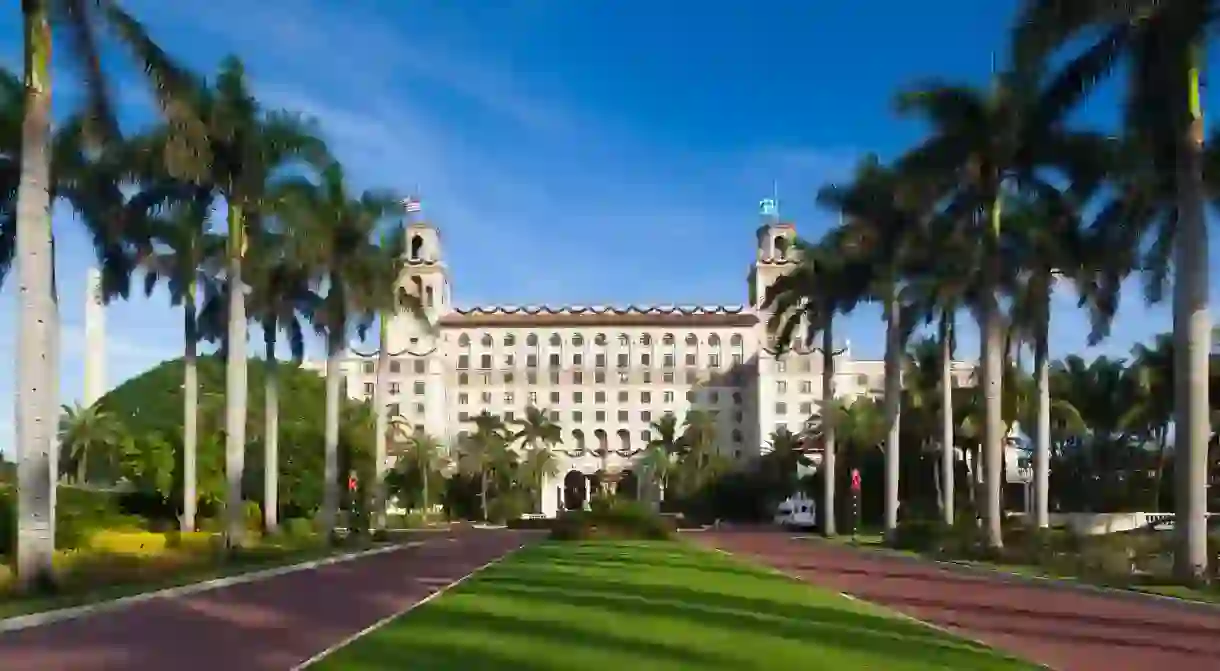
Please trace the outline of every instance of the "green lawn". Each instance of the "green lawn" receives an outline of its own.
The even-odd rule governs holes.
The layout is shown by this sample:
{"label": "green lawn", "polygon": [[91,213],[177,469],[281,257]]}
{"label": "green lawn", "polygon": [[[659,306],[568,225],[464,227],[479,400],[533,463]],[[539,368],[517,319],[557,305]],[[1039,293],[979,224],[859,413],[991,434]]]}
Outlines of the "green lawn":
{"label": "green lawn", "polygon": [[904,619],[716,553],[676,543],[549,543],[524,549],[430,603],[355,642],[317,665],[315,669],[355,671],[392,668],[465,671],[489,669],[579,671],[672,671],[768,669],[884,669],[888,671],[938,669],[1000,670],[1036,668]]}

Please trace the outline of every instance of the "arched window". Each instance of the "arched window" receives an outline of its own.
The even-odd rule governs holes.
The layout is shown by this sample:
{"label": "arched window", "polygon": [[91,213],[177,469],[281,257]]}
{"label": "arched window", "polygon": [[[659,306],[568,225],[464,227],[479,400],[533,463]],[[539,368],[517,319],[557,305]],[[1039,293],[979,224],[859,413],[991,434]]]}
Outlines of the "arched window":
{"label": "arched window", "polygon": [[663,335],[662,341],[664,345],[674,345],[676,341],[674,335],[669,333]]}
{"label": "arched window", "polygon": [[721,344],[721,339],[717,334],[713,333],[708,337],[708,343],[710,346],[717,347]]}
{"label": "arched window", "polygon": [[416,275],[411,277],[412,295],[422,299],[423,296],[423,284],[420,276]]}
{"label": "arched window", "polygon": [[481,345],[484,347],[492,347],[494,343],[491,334],[484,334],[481,339]]}
{"label": "arched window", "polygon": [[515,346],[515,335],[511,333],[507,333],[503,339],[503,343],[505,347],[511,347]]}
{"label": "arched window", "polygon": [[640,341],[641,345],[646,346],[651,346],[652,342],[652,338],[651,338],[650,334],[645,333],[640,336]]}
{"label": "arched window", "polygon": [[692,347],[697,346],[698,342],[698,338],[695,334],[691,333],[686,336],[685,340],[685,344]]}
{"label": "arched window", "polygon": [[424,302],[427,307],[434,307],[434,290],[432,286],[427,286],[425,289],[425,298]]}
{"label": "arched window", "polygon": [[539,341],[537,335],[533,333],[528,333],[526,340],[526,345],[530,347],[534,347],[538,346]]}
{"label": "arched window", "polygon": [[781,259],[785,259],[787,255],[788,245],[788,240],[783,236],[776,236],[774,240],[774,246],[777,257]]}
{"label": "arched window", "polygon": [[743,440],[743,436],[742,432],[738,429],[734,429],[732,432],[732,439],[734,443],[741,443]]}
{"label": "arched window", "polygon": [[578,347],[583,346],[584,342],[583,336],[580,334],[575,334],[572,338],[572,344]]}
{"label": "arched window", "polygon": [[741,334],[733,334],[730,341],[732,346],[739,347],[743,345],[743,339]]}
{"label": "arched window", "polygon": [[469,377],[467,373],[459,373],[458,378],[458,384],[462,386],[469,384]]}
{"label": "arched window", "polygon": [[595,335],[594,344],[600,346],[605,346],[607,343],[607,336],[603,333],[599,333]]}
{"label": "arched window", "polygon": [[630,338],[625,334],[619,334],[618,339],[618,344],[623,347],[627,347],[630,342]]}
{"label": "arched window", "polygon": [[576,429],[572,431],[572,436],[576,445],[577,450],[585,450],[585,437],[582,430]]}
{"label": "arched window", "polygon": [[423,236],[415,235],[411,237],[409,254],[411,260],[421,260],[421,257],[424,244]]}
{"label": "arched window", "polygon": [[627,429],[620,429],[617,433],[619,440],[619,450],[625,453],[631,451],[631,443],[630,434]]}
{"label": "arched window", "polygon": [[464,347],[469,347],[471,341],[469,335],[465,333],[460,335],[458,341],[458,345]]}
{"label": "arched window", "polygon": [[549,345],[553,347],[557,347],[561,346],[562,342],[561,336],[557,333],[553,333],[549,339]]}

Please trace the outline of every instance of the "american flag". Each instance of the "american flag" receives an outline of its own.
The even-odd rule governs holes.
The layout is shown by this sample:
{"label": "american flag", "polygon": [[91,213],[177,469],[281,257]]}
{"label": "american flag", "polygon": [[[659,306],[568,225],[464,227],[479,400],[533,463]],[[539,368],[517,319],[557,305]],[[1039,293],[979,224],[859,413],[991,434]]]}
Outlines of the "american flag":
{"label": "american flag", "polygon": [[421,211],[421,203],[419,199],[415,197],[409,197],[402,200],[401,202],[404,208],[407,213],[416,213]]}

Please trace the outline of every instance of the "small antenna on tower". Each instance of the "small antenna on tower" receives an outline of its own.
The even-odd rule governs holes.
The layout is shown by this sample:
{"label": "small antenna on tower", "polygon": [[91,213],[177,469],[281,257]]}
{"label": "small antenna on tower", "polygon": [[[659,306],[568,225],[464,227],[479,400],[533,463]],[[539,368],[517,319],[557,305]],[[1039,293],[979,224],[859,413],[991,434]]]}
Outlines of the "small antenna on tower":
{"label": "small antenna on tower", "polygon": [[761,217],[771,223],[778,222],[779,217],[778,212],[778,189],[777,182],[773,181],[773,191],[772,198],[765,199],[760,202],[760,213]]}

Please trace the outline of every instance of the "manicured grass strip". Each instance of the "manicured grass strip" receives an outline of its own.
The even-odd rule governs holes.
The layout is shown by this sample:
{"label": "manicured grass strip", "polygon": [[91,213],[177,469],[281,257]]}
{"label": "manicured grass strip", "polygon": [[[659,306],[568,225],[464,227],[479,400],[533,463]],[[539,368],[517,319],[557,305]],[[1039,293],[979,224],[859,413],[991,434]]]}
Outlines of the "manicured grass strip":
{"label": "manicured grass strip", "polygon": [[390,668],[466,671],[490,669],[668,671],[772,669],[885,669],[889,671],[937,669],[1005,670],[1037,668],[1007,658],[994,651],[832,593],[820,591],[776,573],[716,553],[677,543],[547,543],[522,550],[441,596],[310,667],[316,670],[370,671]]}

